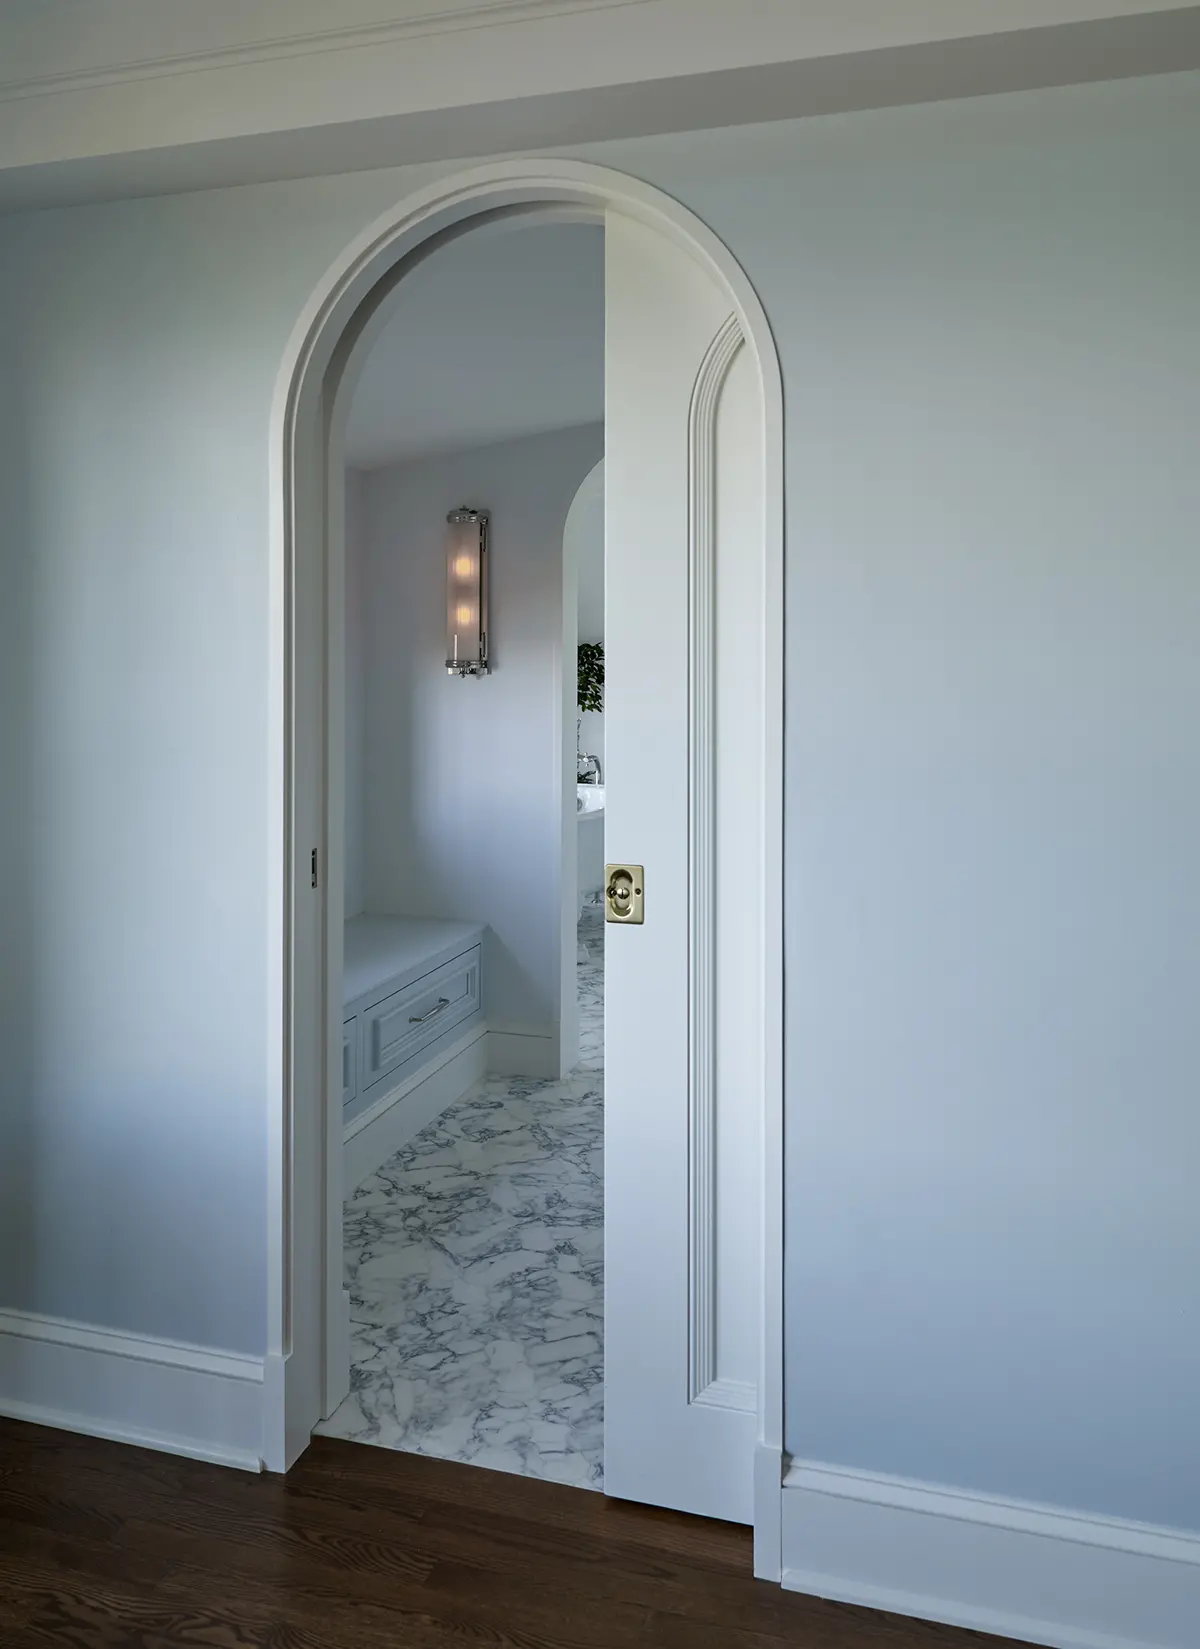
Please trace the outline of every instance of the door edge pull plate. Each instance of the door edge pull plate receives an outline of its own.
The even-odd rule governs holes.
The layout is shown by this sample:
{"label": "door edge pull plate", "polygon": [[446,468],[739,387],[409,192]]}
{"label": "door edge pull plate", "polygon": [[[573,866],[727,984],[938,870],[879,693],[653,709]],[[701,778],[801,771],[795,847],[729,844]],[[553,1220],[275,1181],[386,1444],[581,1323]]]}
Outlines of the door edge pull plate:
{"label": "door edge pull plate", "polygon": [[644,921],[644,866],[630,864],[608,864],[605,868],[605,904],[606,922],[627,925],[642,925]]}

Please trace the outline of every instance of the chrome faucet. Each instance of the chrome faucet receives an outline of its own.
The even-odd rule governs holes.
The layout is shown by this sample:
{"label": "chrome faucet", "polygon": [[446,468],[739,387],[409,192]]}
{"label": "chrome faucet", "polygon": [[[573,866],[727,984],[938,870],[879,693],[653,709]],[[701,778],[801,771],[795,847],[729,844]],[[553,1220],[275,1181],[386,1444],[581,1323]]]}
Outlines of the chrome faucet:
{"label": "chrome faucet", "polygon": [[577,756],[577,782],[582,784],[599,785],[603,783],[601,762],[598,757],[591,753],[579,752]]}

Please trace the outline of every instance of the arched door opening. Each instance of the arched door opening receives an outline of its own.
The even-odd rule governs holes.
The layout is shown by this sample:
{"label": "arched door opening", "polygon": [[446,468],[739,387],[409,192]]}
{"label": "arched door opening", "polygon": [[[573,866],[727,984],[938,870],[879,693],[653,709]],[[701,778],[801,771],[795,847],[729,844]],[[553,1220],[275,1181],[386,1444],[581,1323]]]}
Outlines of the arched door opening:
{"label": "arched door opening", "polygon": [[[780,1234],[780,983],[782,412],[778,368],[765,319],[744,274],[710,233],[670,200],[620,175],[568,162],[509,162],[433,186],[365,235],[323,282],[295,333],[276,398],[277,510],[274,526],[277,800],[279,1070],[272,1110],[273,1175],[266,1460],[284,1470],[344,1391],[349,1339],[341,1279],[343,1117],[334,1095],[344,1079],[341,992],[345,763],[341,643],[345,579],[343,455],[351,391],[410,274],[448,242],[529,220],[601,222],[605,230],[607,661],[614,689],[605,706],[606,853],[644,902],[645,922],[609,922],[605,1219],[607,1328],[605,1479],[609,1492],[755,1523],[759,1572],[777,1572],[781,1457]],[[561,843],[576,779],[567,769],[573,727],[557,734]],[[547,867],[562,911],[566,845]],[[558,703],[566,720],[563,682],[576,662],[561,655]],[[557,978],[568,978],[565,919]],[[481,840],[491,828],[484,804],[476,821]],[[742,868],[733,899],[732,856]]]}
{"label": "arched door opening", "polygon": [[[349,1392],[317,1429],[325,1435],[599,1489],[602,1479],[603,1321],[603,1088],[601,1028],[602,927],[580,967],[574,872],[557,865],[568,789],[572,830],[595,832],[598,816],[576,823],[574,751],[560,753],[559,683],[573,689],[573,652],[560,651],[568,598],[562,541],[574,494],[604,451],[604,233],[601,225],[518,217],[443,244],[397,285],[352,395],[346,424],[343,1103],[345,1287],[349,1295]],[[445,662],[486,635],[486,674],[473,655],[457,674]],[[603,558],[602,524],[593,521],[586,560]],[[581,1061],[577,1023],[588,1024],[588,1058]]]}

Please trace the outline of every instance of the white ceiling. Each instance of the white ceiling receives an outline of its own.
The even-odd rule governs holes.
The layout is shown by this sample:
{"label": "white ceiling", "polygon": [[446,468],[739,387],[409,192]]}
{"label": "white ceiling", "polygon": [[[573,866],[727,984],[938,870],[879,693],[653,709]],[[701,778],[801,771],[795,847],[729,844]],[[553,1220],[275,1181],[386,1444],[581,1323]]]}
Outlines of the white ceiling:
{"label": "white ceiling", "polygon": [[346,439],[346,461],[361,468],[603,420],[604,408],[603,230],[599,225],[553,223],[473,231],[439,250],[402,279],[386,326],[369,355],[352,401]]}

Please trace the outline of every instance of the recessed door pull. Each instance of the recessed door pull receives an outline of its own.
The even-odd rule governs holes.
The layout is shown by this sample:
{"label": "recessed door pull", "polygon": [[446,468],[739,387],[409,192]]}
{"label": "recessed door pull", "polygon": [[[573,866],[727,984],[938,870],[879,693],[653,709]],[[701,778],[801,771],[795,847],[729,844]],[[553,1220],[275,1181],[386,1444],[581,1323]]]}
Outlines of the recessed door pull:
{"label": "recessed door pull", "polygon": [[640,865],[612,864],[606,866],[605,888],[606,922],[641,926],[644,922],[644,867]]}

